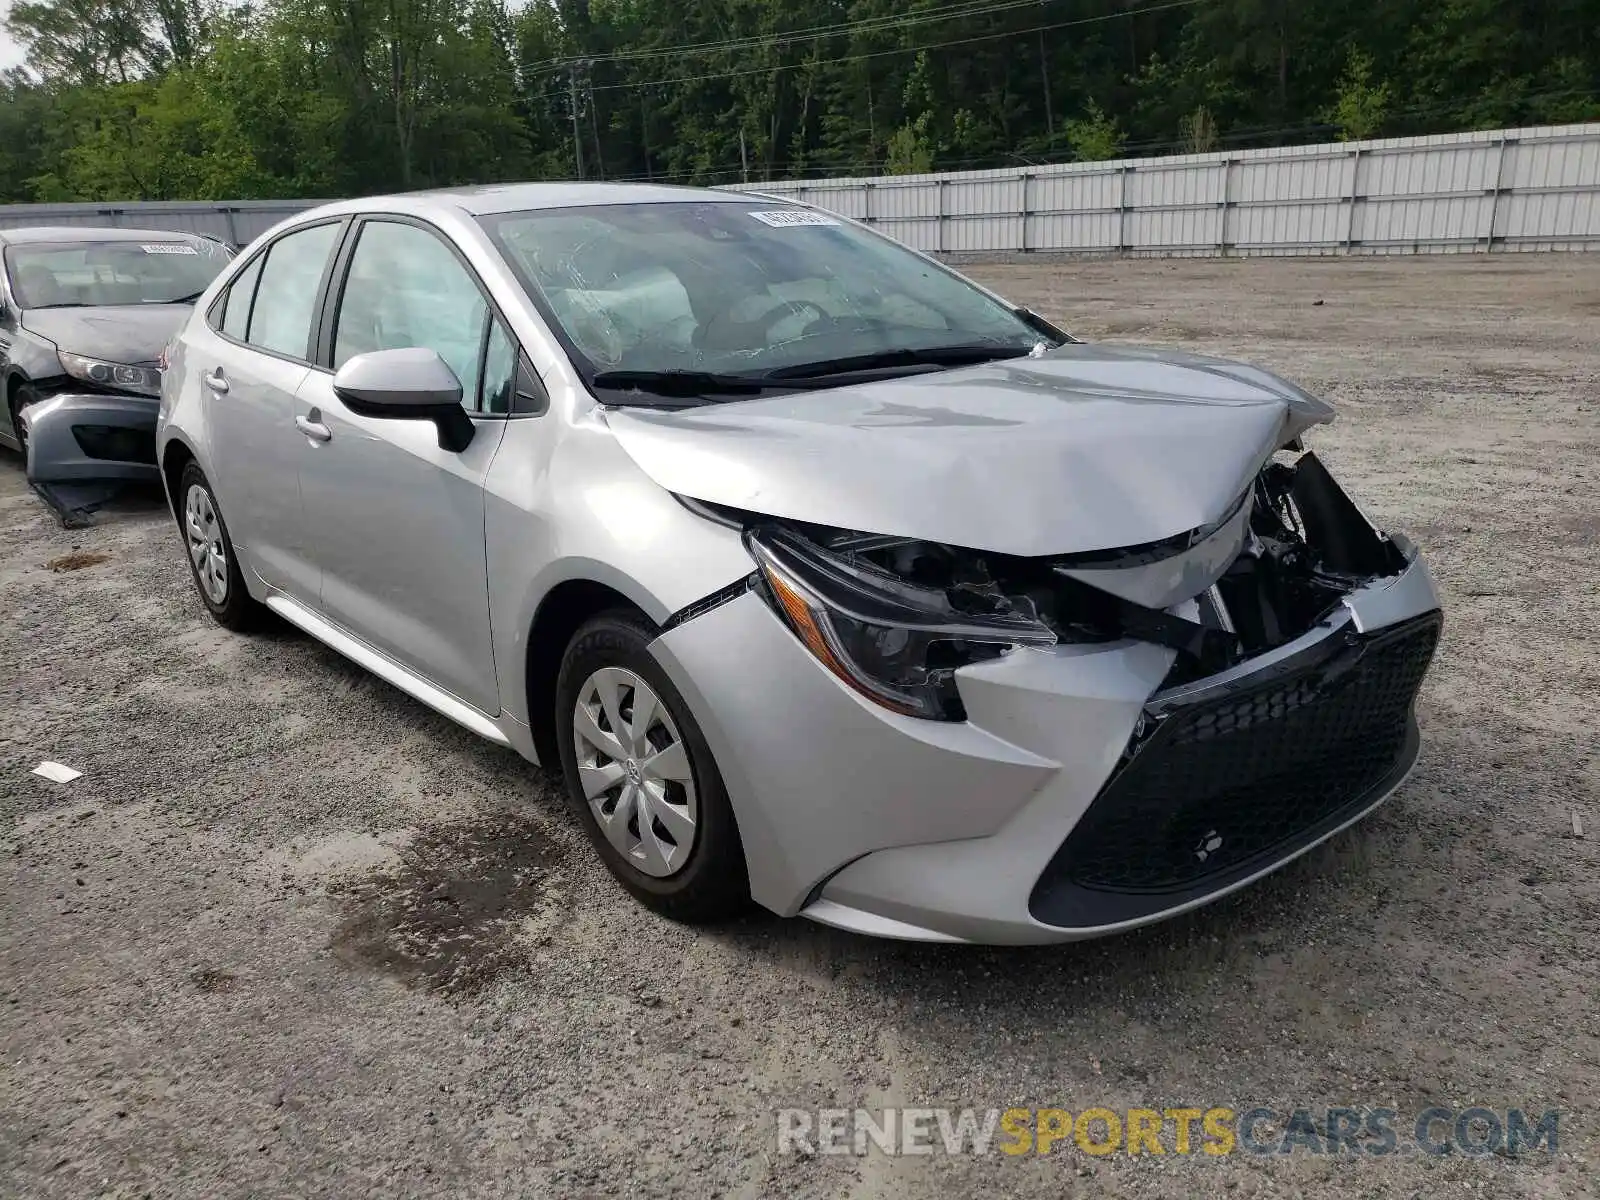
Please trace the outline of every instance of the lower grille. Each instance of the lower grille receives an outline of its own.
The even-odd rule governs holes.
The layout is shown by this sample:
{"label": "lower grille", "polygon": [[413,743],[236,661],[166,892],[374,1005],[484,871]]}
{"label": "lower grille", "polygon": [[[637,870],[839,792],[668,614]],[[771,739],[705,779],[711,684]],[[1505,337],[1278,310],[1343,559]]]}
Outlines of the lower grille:
{"label": "lower grille", "polygon": [[89,425],[72,426],[73,436],[86,456],[94,459],[152,464],[156,464],[156,438],[154,426],[146,429],[119,426]]}
{"label": "lower grille", "polygon": [[1035,916],[1043,898],[1062,887],[1120,893],[1161,894],[1189,891],[1256,868],[1353,812],[1404,762],[1412,734],[1411,707],[1438,641],[1441,617],[1435,613],[1367,637],[1348,632],[1307,661],[1213,697],[1147,708],[1147,728],[1046,869],[1034,893]]}

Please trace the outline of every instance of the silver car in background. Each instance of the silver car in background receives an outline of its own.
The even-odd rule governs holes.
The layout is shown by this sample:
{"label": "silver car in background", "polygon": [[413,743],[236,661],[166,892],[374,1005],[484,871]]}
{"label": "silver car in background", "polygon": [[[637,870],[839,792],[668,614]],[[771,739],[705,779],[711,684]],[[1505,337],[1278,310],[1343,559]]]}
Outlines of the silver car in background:
{"label": "silver car in background", "polygon": [[1119,931],[1191,909],[1268,873],[1365,815],[1407,775],[1419,750],[1413,703],[1441,629],[1433,581],[1411,543],[1373,528],[1301,440],[1330,407],[1262,370],[1186,353],[1084,344],[928,259],[843,218],[756,195],[639,186],[540,183],[336,203],[295,217],[261,239],[210,288],[174,346],[163,392],[157,452],[202,602],[236,630],[271,610],[452,719],[562,776],[574,812],[619,881],[648,906],[682,920],[721,918],[749,902],[869,934],[940,941],[1051,942]]}

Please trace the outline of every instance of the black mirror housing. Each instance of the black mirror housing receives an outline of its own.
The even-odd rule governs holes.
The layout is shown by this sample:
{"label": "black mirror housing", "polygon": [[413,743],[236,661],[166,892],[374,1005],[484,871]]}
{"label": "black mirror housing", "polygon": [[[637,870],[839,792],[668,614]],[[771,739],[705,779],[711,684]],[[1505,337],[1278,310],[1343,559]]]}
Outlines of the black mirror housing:
{"label": "black mirror housing", "polygon": [[437,427],[439,448],[458,454],[467,449],[476,431],[462,404],[463,388],[448,364],[434,350],[415,347],[370,352],[352,357],[337,372],[332,383],[335,394],[353,413],[383,419],[431,420]]}

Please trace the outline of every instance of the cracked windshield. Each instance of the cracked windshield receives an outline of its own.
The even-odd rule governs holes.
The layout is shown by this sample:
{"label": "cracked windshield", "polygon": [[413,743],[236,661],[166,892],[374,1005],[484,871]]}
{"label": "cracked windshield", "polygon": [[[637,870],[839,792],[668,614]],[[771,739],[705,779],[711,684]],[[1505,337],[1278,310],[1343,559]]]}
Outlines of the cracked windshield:
{"label": "cracked windshield", "polygon": [[830,364],[840,372],[916,364],[911,359],[928,351],[920,365],[954,365],[1028,353],[1042,336],[1021,317],[980,290],[899,246],[820,212],[752,203],[689,203],[584,207],[499,215],[483,219],[535,298],[541,300],[599,385],[644,385],[648,376],[716,373],[721,379],[820,376]]}

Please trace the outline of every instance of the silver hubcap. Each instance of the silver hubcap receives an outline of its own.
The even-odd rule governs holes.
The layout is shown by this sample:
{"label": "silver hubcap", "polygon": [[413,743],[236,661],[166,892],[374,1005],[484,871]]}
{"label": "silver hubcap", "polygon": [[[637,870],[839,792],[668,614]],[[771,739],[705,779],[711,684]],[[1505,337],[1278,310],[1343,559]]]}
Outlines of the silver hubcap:
{"label": "silver hubcap", "polygon": [[209,492],[202,486],[190,485],[185,500],[185,525],[189,551],[200,587],[213,604],[221,605],[227,600],[228,562],[220,523],[217,518]]}
{"label": "silver hubcap", "polygon": [[646,682],[627,669],[610,667],[593,672],[580,689],[574,712],[574,739],[580,783],[597,822],[609,842],[638,870],[653,877],[668,877],[682,868],[693,850],[696,832],[697,796],[687,751],[670,713]]}

